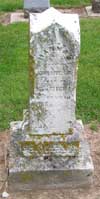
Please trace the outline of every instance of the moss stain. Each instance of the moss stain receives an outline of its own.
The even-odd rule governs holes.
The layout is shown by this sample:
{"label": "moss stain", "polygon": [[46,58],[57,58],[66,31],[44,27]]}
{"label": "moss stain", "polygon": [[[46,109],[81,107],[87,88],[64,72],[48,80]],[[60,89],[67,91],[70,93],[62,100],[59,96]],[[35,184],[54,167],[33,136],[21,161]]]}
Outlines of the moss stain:
{"label": "moss stain", "polygon": [[29,63],[29,72],[30,86],[30,91],[31,97],[34,93],[34,86],[35,76],[34,65],[35,67],[35,62],[32,56],[30,54]]}
{"label": "moss stain", "polygon": [[[34,141],[24,141],[26,142],[21,142],[19,143],[21,147],[22,150],[24,150],[24,148],[32,148],[33,151],[39,153],[37,154],[42,154],[50,151],[50,149],[54,146],[55,146],[56,143],[52,141],[48,142],[45,141],[44,143],[39,142],[38,144]],[[78,148],[79,148],[79,146],[80,142],[78,141],[74,141],[70,143],[68,143],[64,141],[61,141],[57,143],[57,145],[61,145],[65,150],[69,148],[68,147],[72,146]]]}
{"label": "moss stain", "polygon": [[32,180],[32,176],[31,173],[25,173],[27,172],[21,174],[21,178],[22,182],[25,182],[23,183],[28,182]]}

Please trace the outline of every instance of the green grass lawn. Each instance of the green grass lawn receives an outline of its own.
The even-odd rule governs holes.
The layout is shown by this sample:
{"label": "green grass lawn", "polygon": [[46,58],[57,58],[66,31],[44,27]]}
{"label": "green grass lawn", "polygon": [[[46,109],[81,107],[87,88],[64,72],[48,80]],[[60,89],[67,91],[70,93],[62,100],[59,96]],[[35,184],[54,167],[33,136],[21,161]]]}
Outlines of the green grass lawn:
{"label": "green grass lawn", "polygon": [[79,6],[89,5],[91,2],[91,0],[51,0],[51,5],[65,7],[63,6],[68,7],[81,7]]}
{"label": "green grass lawn", "polygon": [[23,9],[23,0],[0,0],[0,11],[13,11],[19,9]]}
{"label": "green grass lawn", "polygon": [[[4,129],[9,128],[10,121],[22,119],[22,115],[23,109],[28,107],[28,25],[25,23],[12,24],[14,25],[4,26],[0,25],[0,38],[2,38],[0,41],[0,130]],[[78,78],[77,101],[77,117],[82,119],[85,123],[94,120],[100,120],[100,19],[81,19],[81,53],[79,65]]]}
{"label": "green grass lawn", "polygon": [[9,127],[9,121],[10,121],[23,118],[22,117],[22,109],[25,108],[28,100],[28,83],[27,78],[28,80],[28,38],[27,40],[28,34],[28,28],[27,24],[19,23],[21,24],[10,25],[5,27],[0,25],[0,38],[2,38],[2,40],[0,40],[0,129],[4,129]]}
{"label": "green grass lawn", "polygon": [[92,120],[96,120],[100,121],[100,19],[83,19],[85,20],[81,20],[81,53],[79,65],[78,81],[77,98],[77,115],[82,118],[84,122],[87,122]]}
{"label": "green grass lawn", "polygon": [[[71,7],[80,6],[89,5],[91,2],[91,0],[52,0],[50,2],[52,7],[53,6],[60,6]],[[19,9],[23,9],[23,1],[25,0],[0,0],[0,11],[13,11]]]}

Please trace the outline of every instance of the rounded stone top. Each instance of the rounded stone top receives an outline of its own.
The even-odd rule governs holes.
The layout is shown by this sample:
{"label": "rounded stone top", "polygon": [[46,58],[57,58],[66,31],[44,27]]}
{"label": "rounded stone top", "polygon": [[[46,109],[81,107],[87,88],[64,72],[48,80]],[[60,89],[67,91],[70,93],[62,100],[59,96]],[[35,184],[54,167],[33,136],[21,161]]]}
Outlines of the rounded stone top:
{"label": "rounded stone top", "polygon": [[63,28],[71,34],[73,34],[74,37],[77,42],[80,43],[80,33],[79,16],[76,14],[64,14],[51,7],[52,8],[50,8],[43,12],[38,14],[32,14],[31,12],[30,17],[30,29],[31,33],[37,33],[42,31],[45,30],[45,29],[53,24],[57,24],[56,23],[63,27]]}

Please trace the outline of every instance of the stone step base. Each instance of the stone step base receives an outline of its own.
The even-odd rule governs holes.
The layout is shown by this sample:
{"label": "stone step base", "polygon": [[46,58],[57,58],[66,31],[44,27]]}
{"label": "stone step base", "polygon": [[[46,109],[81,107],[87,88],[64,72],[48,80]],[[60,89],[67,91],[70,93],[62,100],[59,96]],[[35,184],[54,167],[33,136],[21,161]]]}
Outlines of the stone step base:
{"label": "stone step base", "polygon": [[20,191],[36,189],[43,189],[69,187],[81,187],[89,185],[92,183],[92,176],[93,170],[94,170],[92,161],[89,150],[88,144],[86,142],[82,142],[84,143],[81,143],[81,147],[79,155],[76,157],[69,158],[56,157],[50,160],[46,159],[45,160],[37,159],[27,160],[20,158],[16,160],[18,161],[12,160],[12,163],[9,167],[9,175],[8,179],[9,189],[11,191]]}
{"label": "stone step base", "polygon": [[55,171],[38,171],[21,173],[13,175],[10,176],[9,181],[8,187],[10,192],[21,191],[30,191],[38,189],[48,189],[65,188],[73,188],[89,186],[93,183],[93,179],[91,175],[91,171],[89,170],[61,170],[63,171],[57,170],[53,170]]}

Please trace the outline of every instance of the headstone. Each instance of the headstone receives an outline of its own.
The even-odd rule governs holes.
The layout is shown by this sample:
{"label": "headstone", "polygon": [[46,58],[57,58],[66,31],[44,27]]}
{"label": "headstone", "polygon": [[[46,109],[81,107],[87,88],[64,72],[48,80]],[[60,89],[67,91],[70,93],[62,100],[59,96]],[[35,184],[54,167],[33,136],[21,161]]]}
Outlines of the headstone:
{"label": "headstone", "polygon": [[92,9],[94,13],[100,13],[100,0],[92,0]]}
{"label": "headstone", "polygon": [[27,13],[30,12],[41,12],[49,8],[50,6],[50,1],[48,0],[24,0],[24,12],[26,15],[24,16],[27,16]]}
{"label": "headstone", "polygon": [[37,188],[47,188],[75,186],[89,184],[91,181],[91,175],[93,171],[93,166],[87,142],[85,141],[83,136],[84,128],[81,121],[77,121],[75,116],[76,96],[77,68],[77,63],[80,51],[80,31],[78,14],[61,14],[53,8],[51,8],[41,14],[30,15],[30,62],[29,66],[30,92],[29,106],[28,110],[24,111],[24,116],[23,121],[20,121],[11,123],[11,137],[10,146],[9,169],[9,187],[14,190],[17,189],[21,190]]}

